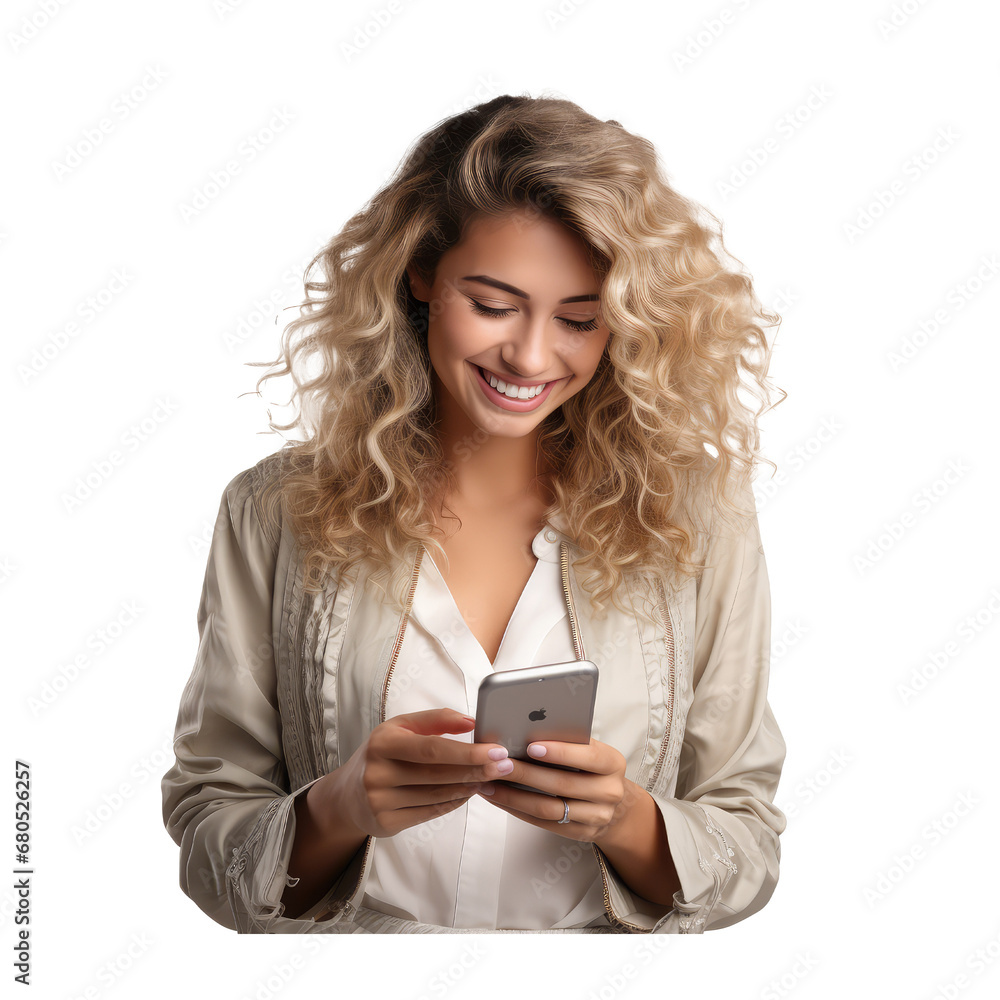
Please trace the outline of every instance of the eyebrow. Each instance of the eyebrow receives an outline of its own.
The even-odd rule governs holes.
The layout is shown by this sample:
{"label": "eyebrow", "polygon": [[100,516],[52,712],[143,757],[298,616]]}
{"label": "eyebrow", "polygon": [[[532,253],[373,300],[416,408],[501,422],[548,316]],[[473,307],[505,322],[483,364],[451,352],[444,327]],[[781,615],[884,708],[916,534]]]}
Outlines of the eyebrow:
{"label": "eyebrow", "polygon": [[[530,300],[529,294],[515,287],[486,275],[477,275],[473,276],[466,276],[460,280],[479,282],[499,289],[518,296],[526,300]],[[566,304],[576,302],[599,301],[599,295],[594,293],[568,297],[560,300],[559,304]]]}

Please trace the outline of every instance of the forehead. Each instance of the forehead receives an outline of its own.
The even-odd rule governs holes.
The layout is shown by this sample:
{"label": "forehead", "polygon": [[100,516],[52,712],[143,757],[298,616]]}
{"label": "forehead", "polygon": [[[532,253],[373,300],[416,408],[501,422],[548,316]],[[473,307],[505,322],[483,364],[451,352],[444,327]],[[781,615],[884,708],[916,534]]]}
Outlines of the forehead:
{"label": "forehead", "polygon": [[[540,278],[573,284],[572,293],[596,291],[600,280],[592,267],[588,244],[580,235],[558,220],[546,215],[521,210],[500,216],[474,216],[466,223],[462,240],[442,257],[442,264],[450,265],[448,271],[457,271],[467,267],[462,273],[486,273],[502,278],[530,291],[530,285],[539,283]],[[510,277],[515,270],[522,281]]]}

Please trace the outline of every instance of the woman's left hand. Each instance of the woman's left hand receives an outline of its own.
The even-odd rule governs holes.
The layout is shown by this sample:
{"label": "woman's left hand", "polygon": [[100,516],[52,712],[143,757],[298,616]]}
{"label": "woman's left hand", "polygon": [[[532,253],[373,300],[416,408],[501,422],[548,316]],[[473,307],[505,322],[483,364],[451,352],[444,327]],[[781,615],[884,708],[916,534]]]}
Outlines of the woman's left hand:
{"label": "woman's left hand", "polygon": [[[512,758],[513,770],[490,783],[494,794],[478,793],[481,797],[522,820],[565,837],[583,842],[598,842],[607,837],[624,816],[632,783],[625,778],[626,760],[616,748],[592,738],[588,745],[548,740],[529,743],[528,754],[533,757],[535,748],[544,748],[545,752],[539,759],[556,764],[579,768],[578,772],[566,771]],[[506,781],[515,781],[537,788],[537,792],[511,787]],[[569,806],[568,822],[560,824],[564,811],[563,798]]]}

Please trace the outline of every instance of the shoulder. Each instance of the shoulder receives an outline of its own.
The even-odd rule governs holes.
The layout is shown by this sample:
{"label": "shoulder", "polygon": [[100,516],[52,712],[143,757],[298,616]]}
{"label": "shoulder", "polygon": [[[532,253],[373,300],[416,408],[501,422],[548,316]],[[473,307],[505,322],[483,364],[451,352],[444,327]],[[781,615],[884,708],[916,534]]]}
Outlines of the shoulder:
{"label": "shoulder", "polygon": [[697,558],[701,568],[698,578],[698,591],[710,583],[734,574],[738,580],[750,562],[764,558],[754,495],[750,479],[744,470],[731,470],[724,484],[710,483],[707,476],[699,476],[692,507],[693,513],[692,520],[696,537]]}
{"label": "shoulder", "polygon": [[232,477],[225,487],[224,495],[234,527],[251,519],[273,549],[277,550],[282,524],[282,483],[292,467],[292,453],[290,448],[284,447],[278,451],[266,456],[250,467],[242,470]]}

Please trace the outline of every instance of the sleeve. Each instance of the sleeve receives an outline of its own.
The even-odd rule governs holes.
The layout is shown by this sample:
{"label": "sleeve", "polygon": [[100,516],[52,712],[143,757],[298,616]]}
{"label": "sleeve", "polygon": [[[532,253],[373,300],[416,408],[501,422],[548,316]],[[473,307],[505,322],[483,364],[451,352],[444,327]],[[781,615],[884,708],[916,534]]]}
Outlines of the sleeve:
{"label": "sleeve", "polygon": [[[180,886],[207,915],[226,927],[244,932],[272,929],[283,908],[280,899],[286,886],[295,882],[286,875],[294,834],[294,799],[312,785],[312,781],[291,793],[282,754],[272,635],[272,595],[277,546],[276,531],[265,532],[253,494],[254,469],[238,474],[226,488],[215,524],[197,618],[200,639],[194,666],[182,694],[174,734],[175,763],[161,780],[164,824],[180,850]],[[280,923],[305,925],[302,919]]]}
{"label": "sleeve", "polygon": [[[715,533],[709,542],[705,569],[697,587],[693,671],[694,696],[688,712],[674,797],[653,795],[663,817],[668,841],[682,887],[673,897],[674,908],[655,926],[658,932],[697,933],[729,926],[757,912],[769,901],[778,880],[780,854],[779,835],[785,830],[786,817],[773,803],[785,755],[785,743],[767,701],[770,647],[770,586],[755,512],[742,520],[743,531]],[[748,490],[745,496],[752,512],[754,502]]]}

